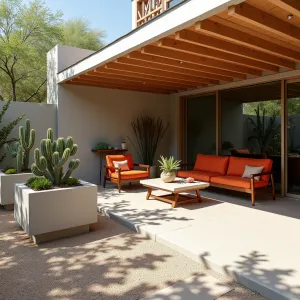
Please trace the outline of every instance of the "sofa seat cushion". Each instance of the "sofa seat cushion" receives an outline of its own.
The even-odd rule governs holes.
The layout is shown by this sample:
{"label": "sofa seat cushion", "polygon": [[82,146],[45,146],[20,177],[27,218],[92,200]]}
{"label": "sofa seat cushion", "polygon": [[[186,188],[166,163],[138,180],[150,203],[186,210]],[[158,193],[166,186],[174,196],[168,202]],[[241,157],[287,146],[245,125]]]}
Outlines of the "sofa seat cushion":
{"label": "sofa seat cushion", "polygon": [[225,175],[227,170],[229,159],[230,158],[226,156],[222,156],[208,155],[198,154],[194,168],[194,171],[201,171],[205,172],[216,173],[220,175]]}
{"label": "sofa seat cushion", "polygon": [[[121,180],[139,179],[143,179],[148,178],[148,173],[147,171],[139,170],[131,170],[129,171],[121,171]],[[116,179],[118,179],[118,173],[114,172],[111,173],[111,178]]]}
{"label": "sofa seat cushion", "polygon": [[[245,170],[246,165],[251,166],[257,167],[261,167],[262,165],[263,169],[262,172],[268,172],[272,170],[272,160],[268,159],[259,159],[245,158],[241,158],[233,157],[231,156],[229,160],[228,170],[227,171],[227,175],[230,176],[242,177]],[[264,181],[269,181],[269,175],[262,175],[260,179]]]}
{"label": "sofa seat cushion", "polygon": [[210,180],[212,176],[218,176],[221,174],[216,173],[200,171],[178,171],[178,172],[177,176],[181,178],[186,178],[191,177],[195,179],[196,180],[201,181],[210,182]]}
{"label": "sofa seat cushion", "polygon": [[[251,187],[251,180],[248,178],[243,178],[235,176],[230,176],[226,175],[228,176],[223,176],[211,177],[211,183],[213,183],[231,186],[248,189],[252,188]],[[262,188],[267,186],[268,184],[268,182],[261,180],[255,180],[254,183],[254,187],[257,188]]]}

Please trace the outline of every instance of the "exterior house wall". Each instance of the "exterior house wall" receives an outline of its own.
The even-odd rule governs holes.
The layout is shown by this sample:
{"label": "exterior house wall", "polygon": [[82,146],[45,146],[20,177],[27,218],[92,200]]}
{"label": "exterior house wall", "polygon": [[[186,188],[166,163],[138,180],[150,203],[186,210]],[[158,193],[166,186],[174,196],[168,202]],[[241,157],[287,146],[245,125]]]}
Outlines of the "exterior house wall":
{"label": "exterior house wall", "polygon": [[[20,122],[13,130],[10,137],[18,138],[18,130],[19,126],[24,125],[24,122],[27,118],[31,120],[31,128],[35,129],[36,134],[35,143],[31,153],[31,164],[33,160],[33,149],[40,146],[39,145],[40,140],[46,137],[46,133],[48,128],[53,128],[56,132],[56,106],[51,104],[45,104],[17,102],[12,102],[9,108],[4,116],[2,121],[2,125],[4,125],[11,121],[15,119],[19,116],[25,113],[25,117]],[[3,168],[7,166],[14,166],[14,161],[8,155],[1,164],[0,168]],[[0,104],[0,110],[5,103],[1,101]]]}
{"label": "exterior house wall", "polygon": [[176,133],[176,121],[174,116],[177,111],[176,104],[176,99],[171,95],[163,95],[129,91],[108,89],[86,86],[78,86],[63,84],[56,85],[56,71],[65,68],[65,57],[77,57],[86,55],[85,50],[69,47],[59,46],[48,52],[48,75],[50,78],[48,86],[48,103],[56,103],[57,107],[58,136],[72,136],[79,147],[78,153],[76,155],[81,161],[81,165],[75,175],[80,178],[95,183],[99,183],[99,169],[100,165],[98,156],[90,151],[96,143],[102,141],[106,142],[114,146],[120,146],[123,138],[126,140],[129,152],[134,154],[134,158],[136,162],[140,162],[136,154],[127,137],[128,136],[134,137],[131,127],[131,121],[138,117],[147,115],[155,117],[161,116],[166,123],[170,122],[170,127],[160,146],[157,155],[161,154],[165,155],[176,154],[176,141],[172,140]]}

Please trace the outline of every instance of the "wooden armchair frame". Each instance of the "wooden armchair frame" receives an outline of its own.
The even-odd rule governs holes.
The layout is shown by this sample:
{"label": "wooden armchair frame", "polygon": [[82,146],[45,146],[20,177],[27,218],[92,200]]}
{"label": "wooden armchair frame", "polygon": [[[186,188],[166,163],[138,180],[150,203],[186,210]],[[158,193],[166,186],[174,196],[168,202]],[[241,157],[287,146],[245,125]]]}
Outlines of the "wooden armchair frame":
{"label": "wooden armchair frame", "polygon": [[[105,189],[106,183],[106,181],[109,181],[117,184],[118,186],[118,191],[120,194],[121,190],[121,184],[127,182],[132,183],[130,182],[136,181],[142,179],[146,179],[150,177],[150,165],[138,164],[133,164],[135,168],[136,167],[145,168],[147,172],[147,177],[143,178],[135,179],[121,179],[121,175],[122,171],[121,168],[117,168],[110,166],[105,166],[104,169],[104,177],[103,186]],[[114,172],[116,172],[117,170],[118,178],[114,178],[110,177],[109,171]]]}

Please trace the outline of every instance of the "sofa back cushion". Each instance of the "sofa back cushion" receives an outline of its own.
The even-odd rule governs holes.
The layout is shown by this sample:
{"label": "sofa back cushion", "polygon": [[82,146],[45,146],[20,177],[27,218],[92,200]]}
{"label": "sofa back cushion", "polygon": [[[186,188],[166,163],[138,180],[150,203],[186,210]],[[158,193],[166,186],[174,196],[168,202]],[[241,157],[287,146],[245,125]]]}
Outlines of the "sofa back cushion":
{"label": "sofa back cushion", "polygon": [[225,175],[227,170],[228,165],[229,157],[225,156],[220,156],[208,155],[198,154],[194,168],[195,171],[201,171],[213,173],[216,173],[221,175]]}
{"label": "sofa back cushion", "polygon": [[112,162],[123,161],[127,160],[128,164],[128,166],[130,170],[134,168],[133,164],[132,155],[130,154],[126,154],[122,155],[108,155],[106,156],[106,160],[107,166],[114,167],[114,163]]}
{"label": "sofa back cushion", "polygon": [[[259,167],[263,167],[262,173],[263,172],[267,172],[271,171],[272,167],[272,160],[268,159],[262,159],[244,158],[240,158],[231,156],[229,160],[229,163],[227,173],[228,176],[235,176],[242,177],[244,173],[247,164],[249,166]],[[269,175],[262,175],[260,179],[265,181],[269,181]]]}

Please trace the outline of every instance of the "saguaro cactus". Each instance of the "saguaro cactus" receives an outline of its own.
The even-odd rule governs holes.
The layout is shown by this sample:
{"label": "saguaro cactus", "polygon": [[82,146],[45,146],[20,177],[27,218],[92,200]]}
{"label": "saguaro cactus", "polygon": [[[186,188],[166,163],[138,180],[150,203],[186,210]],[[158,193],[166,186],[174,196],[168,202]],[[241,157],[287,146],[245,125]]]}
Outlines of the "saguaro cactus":
{"label": "saguaro cactus", "polygon": [[28,118],[25,122],[25,130],[22,125],[19,128],[19,134],[20,146],[22,147],[24,154],[23,164],[23,168],[24,170],[28,170],[29,160],[29,154],[35,142],[35,131],[34,129],[30,129],[31,127],[30,121]]}
{"label": "saguaro cactus", "polygon": [[78,168],[80,161],[79,159],[73,159],[69,162],[69,166],[64,174],[64,166],[70,157],[76,154],[78,148],[76,144],[73,144],[73,140],[72,137],[68,137],[66,140],[61,137],[54,141],[53,138],[53,132],[51,128],[47,132],[47,139],[43,139],[41,142],[40,149],[35,149],[34,154],[35,163],[32,164],[32,172],[37,176],[43,176],[50,180],[56,185],[64,184],[68,179],[76,168]]}

